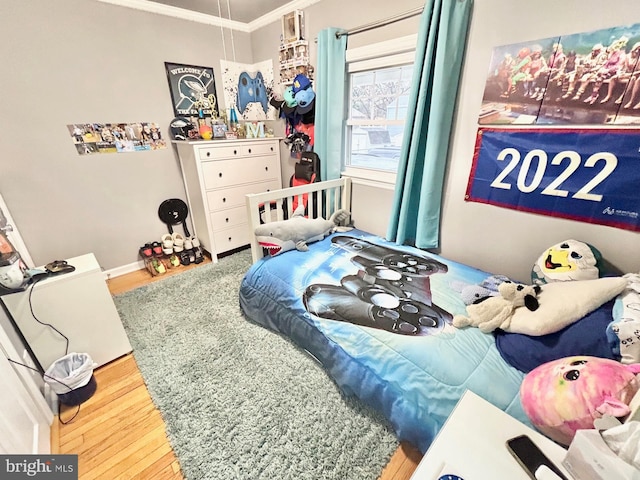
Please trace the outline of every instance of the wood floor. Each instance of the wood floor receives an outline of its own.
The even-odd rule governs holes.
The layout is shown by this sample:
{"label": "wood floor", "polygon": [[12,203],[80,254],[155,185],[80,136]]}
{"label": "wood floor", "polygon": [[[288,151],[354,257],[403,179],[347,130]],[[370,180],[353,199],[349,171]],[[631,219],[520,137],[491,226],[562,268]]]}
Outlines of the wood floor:
{"label": "wood floor", "polygon": [[[78,408],[62,406],[59,423],[56,418],[52,431],[53,453],[79,454],[79,480],[127,480],[142,479],[165,480],[183,480],[179,463],[167,439],[164,423],[159,412],[153,404],[133,355],[129,354],[95,370],[95,377],[98,387],[95,394],[86,402],[82,404],[77,416],[69,422]],[[396,451],[378,480],[408,480],[417,466],[422,456],[414,447],[403,443]],[[115,295],[160,279],[165,276],[152,277],[146,269],[108,280],[110,292]],[[173,275],[198,266],[194,265],[170,270],[164,275]]]}

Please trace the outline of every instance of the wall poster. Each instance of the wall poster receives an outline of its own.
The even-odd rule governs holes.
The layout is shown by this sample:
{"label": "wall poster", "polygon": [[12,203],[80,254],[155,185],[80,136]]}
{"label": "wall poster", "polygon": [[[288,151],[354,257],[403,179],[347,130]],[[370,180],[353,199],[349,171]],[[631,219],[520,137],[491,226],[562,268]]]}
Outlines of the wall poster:
{"label": "wall poster", "polygon": [[481,125],[515,124],[540,125],[640,125],[640,27],[640,23],[594,31],[553,37],[494,47],[485,86],[479,121]]}
{"label": "wall poster", "polygon": [[640,232],[640,129],[540,129],[528,128],[514,129],[480,128],[477,135],[475,152],[465,200],[489,204],[517,210],[559,217]]}
{"label": "wall poster", "polygon": [[164,62],[168,80],[175,117],[185,117],[198,116],[201,109],[204,116],[218,118],[218,104],[215,83],[214,72],[212,68]]}
{"label": "wall poster", "polygon": [[222,73],[225,104],[227,108],[235,108],[239,120],[251,121],[274,120],[278,119],[278,111],[269,102],[274,90],[273,60],[269,60],[249,65],[229,61],[221,60]]}

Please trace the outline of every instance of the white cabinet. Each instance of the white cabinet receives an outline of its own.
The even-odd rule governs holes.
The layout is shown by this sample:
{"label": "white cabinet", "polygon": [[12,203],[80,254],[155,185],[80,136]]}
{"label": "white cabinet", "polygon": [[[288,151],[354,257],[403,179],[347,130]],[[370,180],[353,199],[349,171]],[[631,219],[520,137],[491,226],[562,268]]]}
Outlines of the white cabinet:
{"label": "white cabinet", "polygon": [[[66,260],[75,267],[75,271],[56,275],[39,281],[25,291],[0,297],[6,306],[40,364],[46,370],[53,362],[66,354],[67,347],[64,335],[69,339],[68,352],[88,353],[98,366],[102,365],[132,351],[131,346],[97,260],[93,254],[88,254]],[[49,326],[53,326],[58,332]]]}
{"label": "white cabinet", "polygon": [[446,473],[466,479],[493,480],[525,480],[530,478],[509,452],[506,446],[506,440],[521,435],[527,435],[566,476],[571,479],[561,463],[566,454],[566,450],[546,437],[531,429],[475,394],[468,390],[457,405],[421,461],[410,480],[437,480]]}
{"label": "white cabinet", "polygon": [[179,142],[174,140],[179,155],[191,218],[196,235],[213,260],[217,261],[218,254],[250,244],[250,233],[245,204],[245,194],[258,193],[282,188],[279,138],[265,138],[263,139],[198,141]]}

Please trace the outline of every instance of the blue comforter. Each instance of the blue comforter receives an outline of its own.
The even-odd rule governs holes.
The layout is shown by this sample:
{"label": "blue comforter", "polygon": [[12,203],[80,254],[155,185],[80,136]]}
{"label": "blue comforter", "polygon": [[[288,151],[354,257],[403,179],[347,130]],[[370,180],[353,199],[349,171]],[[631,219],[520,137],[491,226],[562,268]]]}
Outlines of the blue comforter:
{"label": "blue comforter", "polygon": [[247,318],[288,337],[319,360],[346,394],[353,394],[385,415],[391,423],[399,439],[409,441],[424,453],[464,392],[469,389],[526,424],[531,425],[521,407],[518,393],[524,374],[503,361],[492,335],[481,333],[477,328],[457,329],[451,325],[452,316],[466,311],[459,292],[464,286],[479,283],[491,274],[409,247],[398,246],[373,235],[357,230],[333,235],[311,245],[308,252],[292,251],[263,259],[253,265],[243,280],[240,291],[240,305]]}

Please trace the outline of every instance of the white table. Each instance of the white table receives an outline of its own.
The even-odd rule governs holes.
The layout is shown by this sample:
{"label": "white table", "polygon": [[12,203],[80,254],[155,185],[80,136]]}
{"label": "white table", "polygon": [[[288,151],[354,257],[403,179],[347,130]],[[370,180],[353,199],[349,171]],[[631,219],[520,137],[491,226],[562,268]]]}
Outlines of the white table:
{"label": "white table", "polygon": [[131,346],[97,260],[93,253],[67,259],[68,263],[75,267],[75,271],[56,275],[39,281],[25,291],[0,297],[5,304],[42,367],[46,370],[53,362],[65,355],[66,340],[49,327],[38,323],[32,315],[29,298],[30,292],[33,310],[37,318],[42,322],[51,324],[69,339],[68,352],[88,353],[98,366],[102,365],[132,351]]}
{"label": "white table", "polygon": [[550,460],[554,462],[567,477],[571,478],[561,464],[566,454],[566,450],[549,439],[528,427],[470,391],[466,391],[425,455],[410,480],[437,480],[444,467],[448,467],[449,473],[456,474],[466,480],[526,480],[530,478],[508,451],[505,442],[509,439],[522,434],[528,435]]}

